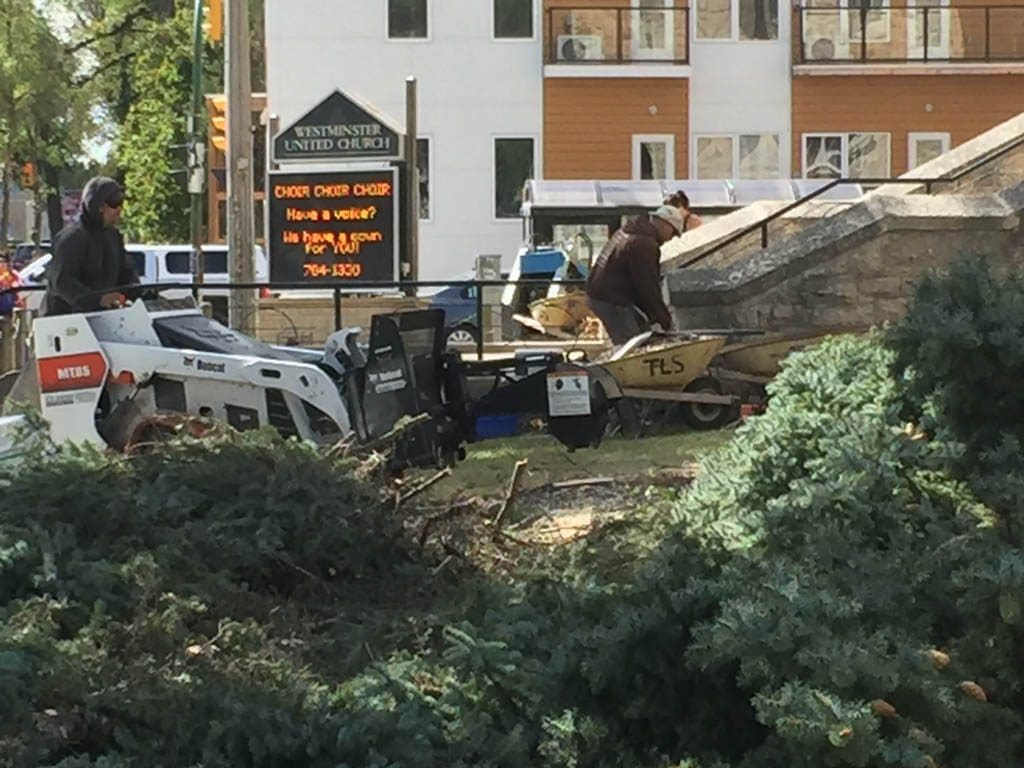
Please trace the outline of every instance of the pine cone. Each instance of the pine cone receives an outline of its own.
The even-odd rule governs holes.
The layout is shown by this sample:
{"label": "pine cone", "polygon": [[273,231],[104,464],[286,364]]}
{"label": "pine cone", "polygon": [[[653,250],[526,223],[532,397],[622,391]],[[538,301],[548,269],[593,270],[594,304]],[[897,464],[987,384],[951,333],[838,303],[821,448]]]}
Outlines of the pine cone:
{"label": "pine cone", "polygon": [[987,696],[985,690],[979,685],[972,681],[962,681],[958,686],[961,691],[970,697],[980,702],[987,702]]}
{"label": "pine cone", "polygon": [[908,734],[912,740],[919,744],[927,744],[930,740],[928,734],[923,730],[919,728],[911,728],[908,733]]}
{"label": "pine cone", "polygon": [[896,718],[898,715],[893,705],[882,699],[875,699],[870,703],[875,714],[884,718]]}
{"label": "pine cone", "polygon": [[949,656],[945,653],[936,649],[932,649],[927,652],[927,654],[937,669],[943,669],[949,666],[951,660]]}

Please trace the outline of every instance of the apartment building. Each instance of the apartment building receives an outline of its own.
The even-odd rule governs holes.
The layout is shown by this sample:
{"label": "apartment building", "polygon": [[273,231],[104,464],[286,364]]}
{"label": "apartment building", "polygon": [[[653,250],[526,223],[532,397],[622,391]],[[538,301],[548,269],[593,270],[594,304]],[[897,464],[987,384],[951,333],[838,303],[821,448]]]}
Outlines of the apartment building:
{"label": "apartment building", "polygon": [[524,179],[671,179],[686,180],[850,177],[879,178],[898,175],[1024,109],[1024,0],[799,0],[792,8],[771,0],[561,0],[266,0],[267,109],[283,127],[292,123],[337,88],[358,95],[401,124],[404,119],[404,79],[418,77],[421,186],[421,277],[439,279],[470,268],[477,253],[501,253],[507,267],[523,238],[518,199]]}

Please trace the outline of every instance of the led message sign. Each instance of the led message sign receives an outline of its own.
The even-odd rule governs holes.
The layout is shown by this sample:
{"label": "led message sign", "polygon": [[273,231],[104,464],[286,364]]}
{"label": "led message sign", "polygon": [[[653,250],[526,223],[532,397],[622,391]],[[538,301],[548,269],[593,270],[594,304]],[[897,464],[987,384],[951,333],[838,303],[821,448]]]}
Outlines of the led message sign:
{"label": "led message sign", "polygon": [[397,225],[398,205],[397,175],[395,170],[310,173],[274,173],[270,175],[268,187],[268,213],[271,280],[277,282],[316,282],[329,280],[361,281],[395,281],[398,250]]}

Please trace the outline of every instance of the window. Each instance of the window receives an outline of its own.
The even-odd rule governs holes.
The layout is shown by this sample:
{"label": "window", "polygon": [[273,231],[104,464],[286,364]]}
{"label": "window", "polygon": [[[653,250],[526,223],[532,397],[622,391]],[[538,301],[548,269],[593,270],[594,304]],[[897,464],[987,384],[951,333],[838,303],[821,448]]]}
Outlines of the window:
{"label": "window", "polygon": [[888,7],[888,0],[846,0],[848,7],[848,21],[850,33],[850,40],[858,42],[862,40],[862,22],[866,33],[867,42],[888,42],[890,38],[890,13]]}
{"label": "window", "polygon": [[519,218],[524,183],[534,175],[534,138],[495,138],[494,143],[495,195],[495,216],[500,219],[505,218]]}
{"label": "window", "polygon": [[223,251],[204,251],[204,267],[206,273],[228,274],[228,255],[226,250]]}
{"label": "window", "polygon": [[[191,252],[187,251],[176,251],[174,252],[168,252],[165,257],[166,269],[169,274],[184,275],[191,274]],[[205,271],[210,272],[209,260],[208,256],[204,263]]]}
{"label": "window", "polygon": [[[191,274],[191,251],[175,251],[166,253],[166,265],[168,274],[185,275]],[[204,272],[208,274],[226,274],[228,270],[226,251],[204,251]]]}
{"label": "window", "polygon": [[530,39],[534,37],[533,22],[533,0],[493,0],[494,38],[499,39]]}
{"label": "window", "polygon": [[739,40],[774,40],[778,38],[779,32],[779,7],[778,0],[739,0],[738,4],[739,30]]}
{"label": "window", "polygon": [[776,40],[779,36],[779,0],[696,0],[696,38],[707,40]]}
{"label": "window", "polygon": [[696,136],[695,177],[699,179],[760,179],[779,178],[781,168],[779,135],[773,133],[714,136]]}
{"label": "window", "polygon": [[908,169],[912,170],[917,167],[936,158],[949,151],[950,147],[950,133],[917,133],[911,132],[908,137],[909,141],[908,152]]}
{"label": "window", "polygon": [[633,178],[645,180],[675,179],[674,136],[670,135],[633,135],[632,162]]}
{"label": "window", "polygon": [[423,39],[428,38],[428,0],[388,0],[388,38]]}
{"label": "window", "polygon": [[951,24],[949,0],[908,0],[909,7],[907,13],[911,15],[908,24],[908,59],[924,59],[926,54],[928,58],[935,59],[948,58],[950,54]]}
{"label": "window", "polygon": [[430,142],[430,138],[417,138],[417,167],[419,174],[419,186],[418,190],[419,206],[419,216],[421,220],[431,220],[431,215]]}
{"label": "window", "polygon": [[733,179],[733,140],[731,136],[704,136],[697,138],[696,143],[697,152],[696,157],[696,179]]}
{"label": "window", "polygon": [[885,178],[891,174],[890,147],[890,137],[888,133],[803,134],[803,166],[805,178]]}
{"label": "window", "polygon": [[147,277],[145,268],[146,264],[146,258],[145,253],[134,251],[127,252],[129,257],[132,261],[135,271],[143,282],[147,282]]}
{"label": "window", "polygon": [[610,225],[604,224],[590,224],[575,223],[571,224],[552,224],[553,243],[557,243],[568,249],[573,260],[585,264],[591,264],[594,258],[600,253],[612,234]]}
{"label": "window", "polygon": [[633,12],[631,22],[631,34],[634,59],[671,60],[675,58],[675,35],[674,0],[633,0],[633,6],[638,9]]}

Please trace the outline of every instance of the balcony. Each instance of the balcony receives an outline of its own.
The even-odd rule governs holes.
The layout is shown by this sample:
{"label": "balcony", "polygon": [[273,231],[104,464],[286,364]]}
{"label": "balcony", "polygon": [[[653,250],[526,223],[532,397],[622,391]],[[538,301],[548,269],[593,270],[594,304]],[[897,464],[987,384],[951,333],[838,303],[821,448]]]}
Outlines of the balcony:
{"label": "balcony", "polygon": [[917,0],[912,4],[895,5],[875,0],[818,0],[810,5],[795,6],[794,25],[795,63],[805,65],[881,64],[1024,63],[1024,5],[950,6],[941,0]]}
{"label": "balcony", "polygon": [[549,7],[545,9],[545,65],[664,64],[685,65],[689,63],[689,11],[688,7],[620,8],[606,7]]}

